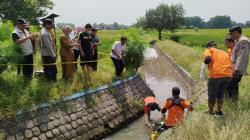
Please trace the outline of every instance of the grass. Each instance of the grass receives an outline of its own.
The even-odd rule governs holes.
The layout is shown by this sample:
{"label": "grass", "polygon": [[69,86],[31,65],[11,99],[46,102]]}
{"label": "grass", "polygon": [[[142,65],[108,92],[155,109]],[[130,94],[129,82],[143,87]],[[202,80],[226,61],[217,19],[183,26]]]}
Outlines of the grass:
{"label": "grass", "polygon": [[[223,107],[223,110],[225,114],[225,119],[217,119],[213,117],[208,116],[203,113],[207,110],[207,103],[202,103],[195,106],[195,110],[192,112],[183,125],[175,129],[174,133],[167,137],[163,138],[165,140],[179,140],[183,139],[192,140],[198,140],[202,139],[207,140],[213,139],[214,140],[225,140],[229,139],[236,140],[241,140],[250,139],[250,122],[249,118],[250,114],[250,102],[249,104],[250,96],[249,97],[250,89],[250,76],[244,76],[241,82],[240,87],[240,95],[238,104],[233,104],[226,102]],[[174,33],[180,36],[179,43],[172,41],[168,40],[168,37],[172,35],[171,33],[164,33],[167,40],[159,41],[158,46],[165,52],[172,56],[174,60],[189,72],[195,80],[199,81],[199,76],[200,66],[202,62],[202,57],[204,48],[202,47],[204,42],[207,42],[212,39],[218,39],[217,41],[220,47],[220,48],[224,48],[223,41],[227,30],[199,30],[198,34],[196,31],[189,30],[181,31]],[[153,33],[145,35],[145,37],[148,41],[157,39],[157,34],[151,34]],[[250,38],[249,29],[244,30]],[[250,63],[248,69],[248,74],[250,71]],[[186,45],[189,44],[190,46]]]}
{"label": "grass", "polygon": [[[213,40],[217,42],[219,48],[225,49],[224,44],[224,40],[228,33],[228,30],[226,29],[202,29],[197,31],[190,29],[186,29],[184,30],[178,30],[178,32],[174,33],[165,32],[163,35],[165,39],[171,39],[171,37],[175,36],[176,39],[177,37],[177,42],[186,45],[190,47],[196,47],[205,46],[205,45],[208,41]],[[243,33],[247,36],[250,37],[250,28],[246,29],[243,29]]]}
{"label": "grass", "polygon": [[[21,109],[28,109],[35,105],[40,103],[49,102],[55,100],[59,100],[63,97],[71,94],[75,92],[81,91],[87,88],[97,87],[104,84],[108,84],[112,82],[115,76],[114,67],[112,62],[110,59],[109,54],[114,41],[118,39],[120,34],[119,31],[99,31],[98,34],[102,43],[98,51],[104,53],[99,55],[99,60],[105,60],[98,63],[98,71],[90,73],[84,72],[81,69],[78,65],[78,70],[75,74],[72,84],[62,79],[62,73],[61,64],[57,65],[58,73],[58,82],[49,82],[43,77],[35,77],[29,82],[23,80],[22,76],[17,76],[16,71],[16,66],[12,65],[0,75],[0,86],[1,84],[0,93],[0,118],[15,117],[17,111]],[[34,71],[38,71],[43,69],[41,62],[41,56],[38,50],[34,58],[34,62],[35,66]],[[61,62],[59,53],[60,47],[58,36],[59,36],[60,31],[57,31],[57,53],[58,55],[57,62]],[[0,39],[11,41],[9,37],[11,33],[7,30],[6,32],[3,32],[8,38],[1,37]],[[128,77],[132,72],[127,71],[123,74],[123,78]],[[9,25],[5,29],[3,25],[6,24],[2,24],[0,29],[5,31]],[[38,32],[38,28],[32,28],[32,32]],[[13,29],[13,27],[10,28]],[[0,46],[1,47],[5,46]]]}

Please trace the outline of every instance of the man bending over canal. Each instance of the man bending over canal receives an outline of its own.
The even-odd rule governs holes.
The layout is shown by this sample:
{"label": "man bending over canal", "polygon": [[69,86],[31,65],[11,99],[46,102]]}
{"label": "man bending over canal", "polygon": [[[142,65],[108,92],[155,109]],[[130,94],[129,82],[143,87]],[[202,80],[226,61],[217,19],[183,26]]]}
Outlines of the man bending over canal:
{"label": "man bending over canal", "polygon": [[233,71],[232,67],[232,63],[230,58],[228,54],[225,52],[216,48],[217,44],[213,41],[209,41],[211,42],[207,43],[206,48],[204,54],[204,63],[203,63],[200,75],[201,79],[204,79],[204,73],[207,66],[209,71],[208,88],[208,109],[209,109],[207,113],[210,115],[214,115],[214,108],[215,103],[217,103],[217,110],[215,113],[216,117],[223,117],[222,107],[223,103],[224,94],[232,78]]}
{"label": "man bending over canal", "polygon": [[150,126],[150,112],[155,110],[156,109],[160,112],[161,110],[158,103],[156,101],[155,96],[149,96],[145,98],[144,101],[144,111],[145,121],[147,126]]}

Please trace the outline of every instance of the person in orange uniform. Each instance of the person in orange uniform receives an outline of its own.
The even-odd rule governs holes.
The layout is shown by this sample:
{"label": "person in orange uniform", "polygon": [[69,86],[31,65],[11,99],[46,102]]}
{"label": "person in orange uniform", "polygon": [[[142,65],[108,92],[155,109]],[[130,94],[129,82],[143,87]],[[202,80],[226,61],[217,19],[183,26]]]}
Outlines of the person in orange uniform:
{"label": "person in orange uniform", "polygon": [[150,126],[150,112],[155,110],[156,108],[160,113],[161,109],[155,98],[155,96],[149,96],[145,98],[144,101],[144,113],[145,121],[147,126]]}
{"label": "person in orange uniform", "polygon": [[235,41],[229,36],[228,35],[225,39],[225,45],[228,49],[228,53],[231,58],[232,54],[235,44]]}
{"label": "person in orange uniform", "polygon": [[228,54],[228,53],[225,52],[216,48],[217,44],[213,41],[209,41],[211,42],[207,43],[206,48],[204,54],[204,62],[202,66],[201,75],[199,76],[204,77],[205,67],[208,66],[209,73],[208,88],[208,109],[209,109],[207,113],[210,115],[214,115],[214,107],[214,106],[217,101],[217,110],[215,113],[215,115],[219,117],[223,117],[222,107],[223,103],[224,94],[232,78],[233,70],[232,66],[232,62]]}
{"label": "person in orange uniform", "polygon": [[[228,49],[228,54],[230,57],[231,58],[233,54],[233,50],[235,46],[236,43],[235,42],[231,37],[230,35],[226,37],[225,41],[225,45]],[[226,98],[230,100],[228,101],[232,101],[234,95],[231,91],[230,93],[231,89],[230,91],[230,85],[232,82],[232,80],[229,84],[228,89],[227,87]]]}
{"label": "person in orange uniform", "polygon": [[182,124],[184,117],[184,110],[187,109],[192,112],[193,108],[190,104],[189,101],[182,98],[180,98],[180,89],[178,87],[174,87],[172,90],[172,95],[173,97],[167,99],[167,100],[162,110],[162,112],[163,114],[167,112],[168,109],[168,115],[165,122],[166,127],[165,129],[167,130],[169,128]]}

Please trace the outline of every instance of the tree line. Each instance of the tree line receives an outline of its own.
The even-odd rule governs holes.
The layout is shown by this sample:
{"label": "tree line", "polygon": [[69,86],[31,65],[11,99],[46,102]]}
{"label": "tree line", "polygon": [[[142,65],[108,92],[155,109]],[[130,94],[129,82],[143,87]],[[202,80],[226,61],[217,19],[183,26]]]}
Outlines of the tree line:
{"label": "tree line", "polygon": [[237,23],[237,22],[232,20],[230,16],[224,15],[217,15],[217,16],[210,18],[209,21],[206,22],[205,20],[198,16],[190,17],[185,17],[185,21],[183,27],[186,28],[195,28],[195,27],[203,29],[208,28],[214,29],[221,28],[229,28],[233,26],[250,27],[250,21],[246,21],[246,23]]}
{"label": "tree line", "polygon": [[237,25],[243,27],[250,27],[250,20],[245,23],[236,23],[236,22],[232,20],[230,16],[224,15],[220,16],[220,15],[210,18],[207,22],[202,19],[203,18],[197,16],[193,17],[184,17],[185,11],[182,5],[182,4],[173,5],[169,5],[165,3],[161,3],[160,5],[155,8],[147,10],[145,16],[140,17],[137,19],[137,23],[132,26],[139,27],[141,27],[145,29],[153,29],[158,31],[159,35],[159,39],[162,39],[161,34],[163,30],[174,31],[178,28],[209,28],[213,29],[222,28],[229,28]]}
{"label": "tree line", "polygon": [[[101,23],[97,24],[99,23],[95,23],[94,22],[93,27],[99,30],[115,30],[128,29],[129,26],[117,23],[117,22],[112,23],[114,24],[109,24]],[[74,29],[83,28],[81,27],[76,27],[75,24],[71,23],[67,23],[61,22],[62,23],[57,23],[56,25],[57,29],[61,29],[67,25],[73,28]],[[79,29],[79,30],[83,30],[81,29]]]}

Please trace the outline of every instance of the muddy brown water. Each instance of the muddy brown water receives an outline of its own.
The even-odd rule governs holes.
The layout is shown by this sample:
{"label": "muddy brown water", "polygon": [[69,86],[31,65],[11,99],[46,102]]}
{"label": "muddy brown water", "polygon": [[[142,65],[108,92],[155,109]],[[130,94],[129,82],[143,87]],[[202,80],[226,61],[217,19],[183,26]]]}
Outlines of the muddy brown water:
{"label": "muddy brown water", "polygon": [[[145,53],[145,62],[142,71],[144,74],[146,82],[149,86],[156,96],[156,98],[161,107],[163,106],[167,98],[171,97],[171,91],[173,87],[180,87],[181,91],[181,97],[183,98],[187,98],[188,93],[184,86],[183,87],[184,84],[181,77],[178,73],[176,69],[166,60],[164,55],[157,49],[151,48],[149,48]],[[114,134],[104,139],[105,140],[150,140],[150,130],[149,128],[145,126],[143,117],[142,117],[137,120],[123,128],[121,130]],[[154,111],[151,116],[153,120],[158,120],[160,115],[159,111]]]}

